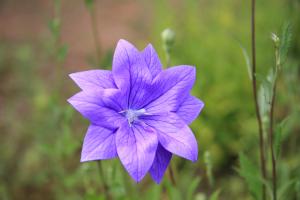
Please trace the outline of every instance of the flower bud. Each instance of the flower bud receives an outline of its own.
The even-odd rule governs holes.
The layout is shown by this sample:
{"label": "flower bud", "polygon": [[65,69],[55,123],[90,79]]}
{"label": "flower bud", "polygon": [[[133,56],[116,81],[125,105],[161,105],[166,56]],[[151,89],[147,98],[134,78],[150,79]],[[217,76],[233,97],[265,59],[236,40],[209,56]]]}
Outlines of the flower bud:
{"label": "flower bud", "polygon": [[163,43],[165,50],[169,52],[175,41],[175,33],[172,29],[169,28],[165,29],[161,34],[161,38],[162,36]]}
{"label": "flower bud", "polygon": [[273,41],[275,45],[275,47],[279,47],[280,43],[280,39],[279,38],[275,33],[271,33],[271,38]]}

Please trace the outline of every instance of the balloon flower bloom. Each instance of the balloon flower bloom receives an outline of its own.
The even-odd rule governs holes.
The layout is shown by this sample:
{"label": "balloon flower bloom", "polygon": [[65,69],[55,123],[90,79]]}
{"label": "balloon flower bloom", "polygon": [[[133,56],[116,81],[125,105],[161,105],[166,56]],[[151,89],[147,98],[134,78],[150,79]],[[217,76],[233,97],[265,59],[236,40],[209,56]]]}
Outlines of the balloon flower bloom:
{"label": "balloon flower bloom", "polygon": [[169,164],[173,154],[195,162],[198,156],[198,148],[196,138],[188,125],[197,117],[204,105],[202,101],[191,95],[190,91],[195,81],[195,67],[184,65],[172,67],[164,70],[156,52],[150,43],[141,53],[131,43],[120,39],[114,53],[112,71],[104,70],[92,70],[74,73],[69,75],[82,90],[67,101],[86,118],[90,121],[90,125],[85,136],[82,149],[81,162],[108,159],[118,157],[130,176],[137,182],[141,181],[148,171],[155,182],[160,183]]}

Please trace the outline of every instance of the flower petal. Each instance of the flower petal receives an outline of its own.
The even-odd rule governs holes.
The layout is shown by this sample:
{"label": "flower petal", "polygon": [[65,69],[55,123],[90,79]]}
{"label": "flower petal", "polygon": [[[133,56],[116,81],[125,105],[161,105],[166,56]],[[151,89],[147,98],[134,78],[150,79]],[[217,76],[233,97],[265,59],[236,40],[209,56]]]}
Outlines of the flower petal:
{"label": "flower petal", "polygon": [[151,44],[148,44],[148,45],[141,53],[144,58],[145,61],[148,67],[150,72],[151,72],[153,78],[157,75],[162,71],[162,65],[158,56],[155,50]]}
{"label": "flower petal", "polygon": [[88,130],[84,139],[81,156],[81,162],[97,160],[105,159],[109,159],[113,158],[117,156],[117,154],[115,142],[115,131],[98,126],[94,125],[90,125]]}
{"label": "flower petal", "polygon": [[157,131],[159,143],[168,151],[184,158],[188,159],[192,161],[196,161],[198,156],[198,147],[196,139],[194,135],[188,126],[174,113],[171,112],[164,116],[145,116],[141,118],[146,124],[152,127]]}
{"label": "flower petal", "polygon": [[150,168],[153,162],[158,143],[157,136],[155,132],[152,128],[146,126],[139,123],[135,123],[131,128],[128,123],[124,123],[118,130],[116,134],[116,143],[118,155],[123,165],[128,172],[135,181],[139,182],[146,174]]}
{"label": "flower petal", "polygon": [[176,113],[185,123],[189,124],[193,122],[197,117],[203,108],[204,107],[204,103],[200,100],[193,96],[189,95],[183,102],[179,107],[176,112]]}
{"label": "flower petal", "polygon": [[163,148],[159,143],[157,149],[156,153],[155,158],[149,172],[154,181],[158,184],[160,183],[165,172],[169,164],[172,157],[172,154],[168,151]]}
{"label": "flower petal", "polygon": [[[116,89],[104,89],[106,90],[88,91],[82,91],[69,98],[68,101],[70,104],[86,118],[90,120],[93,124],[108,128],[116,128],[126,119],[118,112],[122,110],[121,106],[117,102],[110,98],[110,95],[114,95],[118,94]],[[115,109],[118,108],[118,110]]]}
{"label": "flower petal", "polygon": [[113,69],[112,71],[115,82],[119,89],[123,91],[125,95],[128,107],[129,108],[133,108],[134,101],[139,98],[138,96],[144,93],[147,86],[151,84],[152,80],[151,74],[146,64],[144,59],[141,54],[133,45],[128,42],[124,40],[120,40],[117,45],[113,59]]}
{"label": "flower petal", "polygon": [[144,102],[148,102],[144,107],[148,114],[156,114],[164,112],[174,111],[177,110],[180,105],[188,94],[192,87],[194,83],[195,79],[195,68],[190,66],[176,66],[178,67],[173,67],[163,71],[159,74],[156,77],[153,81],[152,88],[151,87],[152,92],[149,92],[149,95],[144,97]]}
{"label": "flower petal", "polygon": [[69,75],[78,86],[83,90],[93,90],[96,88],[103,88],[101,89],[110,88],[116,88],[116,86],[113,79],[112,72],[107,70],[87,70],[89,71],[85,71],[73,73]]}

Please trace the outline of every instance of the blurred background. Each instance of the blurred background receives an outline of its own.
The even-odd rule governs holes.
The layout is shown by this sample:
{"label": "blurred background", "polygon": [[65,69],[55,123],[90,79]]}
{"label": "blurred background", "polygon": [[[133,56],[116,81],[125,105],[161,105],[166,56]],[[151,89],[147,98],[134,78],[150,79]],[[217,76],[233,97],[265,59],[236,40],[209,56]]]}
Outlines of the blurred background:
{"label": "blurred background", "polygon": [[[89,123],[65,101],[79,90],[68,76],[69,73],[91,69],[111,69],[112,55],[117,41],[121,38],[127,39],[142,50],[149,42],[153,44],[165,66],[166,60],[161,39],[161,32],[166,28],[172,28],[176,33],[175,43],[171,53],[171,65],[188,64],[197,66],[197,80],[192,94],[203,100],[206,105],[200,116],[191,126],[199,142],[199,160],[195,164],[175,156],[172,161],[177,186],[173,187],[167,172],[161,185],[156,185],[148,175],[141,183],[137,184],[132,181],[117,159],[102,161],[105,178],[113,199],[161,199],[213,199],[212,194],[220,193],[219,199],[226,200],[238,199],[247,200],[252,198],[243,180],[238,174],[239,161],[238,156],[241,151],[248,155],[254,163],[258,165],[258,137],[251,86],[241,45],[250,53],[250,1],[232,0],[155,0],[151,1],[141,0],[85,0],[0,0],[0,177],[0,199],[50,200],[55,199],[71,200],[83,199],[92,200],[105,199],[103,192],[104,188],[95,162],[80,163],[81,144]],[[300,103],[300,0],[295,0],[257,1],[257,59],[258,73],[265,75],[274,64],[274,46],[270,38],[271,31],[281,35],[281,27],[287,21],[291,23],[293,36],[290,50],[282,75],[279,80],[275,117],[277,123],[289,116],[283,131],[283,147],[278,167],[279,183],[284,199],[300,199]]]}

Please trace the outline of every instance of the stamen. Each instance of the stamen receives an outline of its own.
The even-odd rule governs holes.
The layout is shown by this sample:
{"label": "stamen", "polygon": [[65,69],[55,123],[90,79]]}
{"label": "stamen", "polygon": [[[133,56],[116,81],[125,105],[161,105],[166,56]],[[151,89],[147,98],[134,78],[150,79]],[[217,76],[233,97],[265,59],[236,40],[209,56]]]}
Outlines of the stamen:
{"label": "stamen", "polygon": [[146,114],[146,110],[144,109],[135,110],[133,109],[127,109],[129,110],[125,110],[118,113],[125,113],[125,117],[126,117],[130,126],[131,126],[134,121],[138,120],[138,117],[142,115],[145,115]]}

